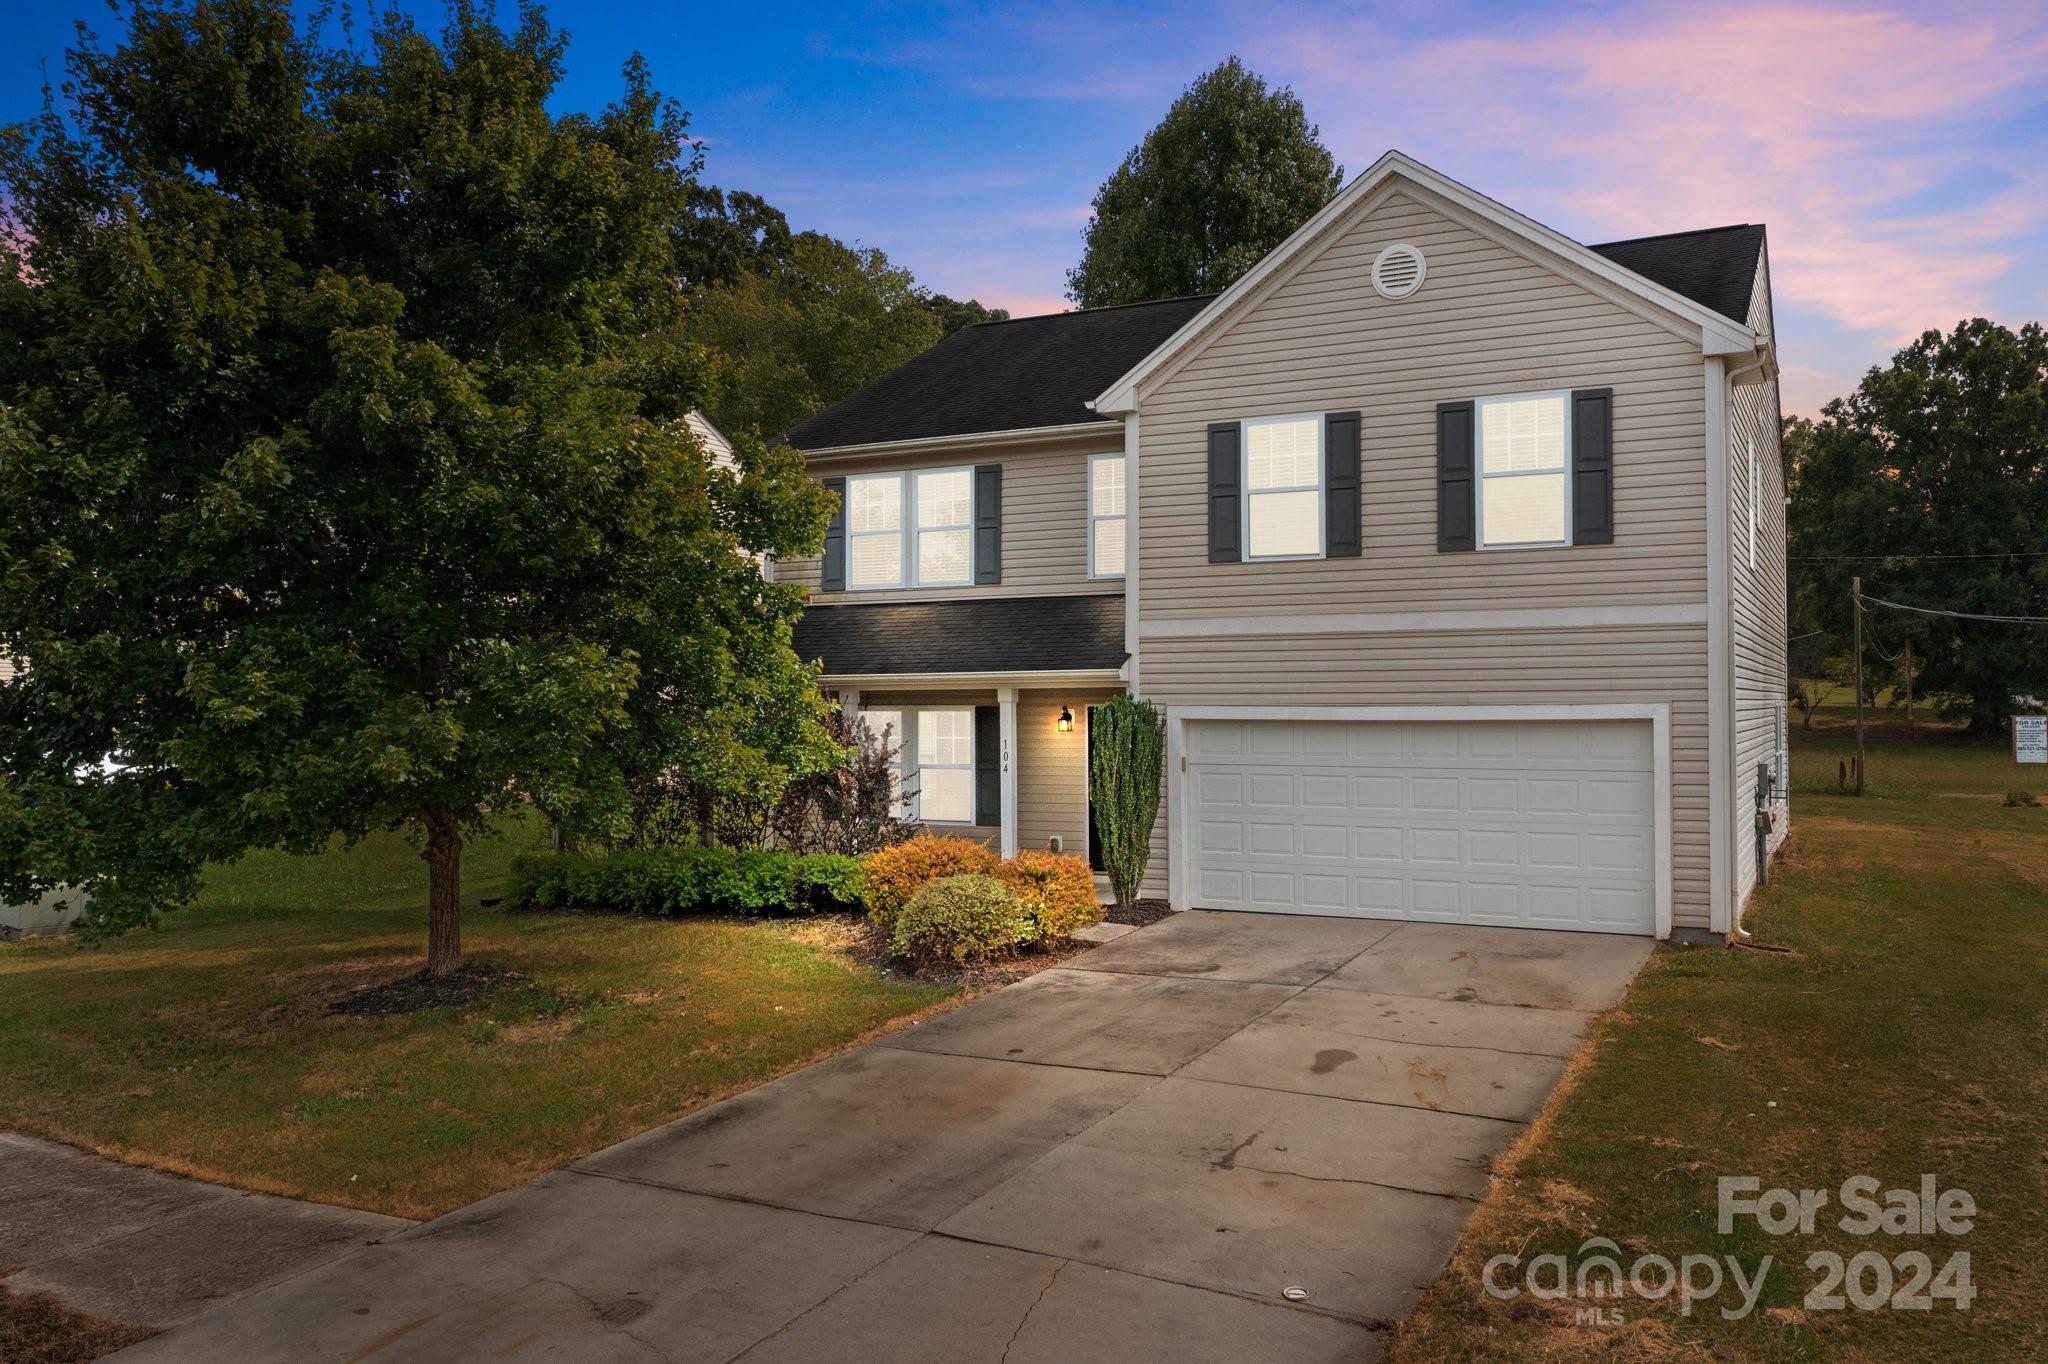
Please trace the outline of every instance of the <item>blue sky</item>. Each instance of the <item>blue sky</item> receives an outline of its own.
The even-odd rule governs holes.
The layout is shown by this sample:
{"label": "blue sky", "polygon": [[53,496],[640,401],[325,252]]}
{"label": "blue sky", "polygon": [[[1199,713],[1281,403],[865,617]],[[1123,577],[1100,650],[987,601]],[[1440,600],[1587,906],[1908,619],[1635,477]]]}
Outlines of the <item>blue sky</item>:
{"label": "blue sky", "polygon": [[[645,52],[661,88],[682,100],[706,146],[708,180],[764,194],[796,223],[881,248],[930,287],[1027,312],[1058,309],[1094,189],[1189,80],[1233,52],[1274,83],[1293,85],[1349,175],[1391,145],[1586,242],[1758,219],[1770,225],[1787,410],[1811,411],[1920,330],[1981,313],[2013,325],[2048,315],[2048,6],[2004,0],[1964,7],[1785,4],[1535,6],[1478,3],[1117,5],[1112,3],[628,6],[562,2],[550,14],[573,35],[560,107],[595,107],[613,95],[627,53]],[[0,120],[33,112],[41,59],[57,73],[74,16],[111,27],[100,4],[7,2],[10,40],[0,58]]]}

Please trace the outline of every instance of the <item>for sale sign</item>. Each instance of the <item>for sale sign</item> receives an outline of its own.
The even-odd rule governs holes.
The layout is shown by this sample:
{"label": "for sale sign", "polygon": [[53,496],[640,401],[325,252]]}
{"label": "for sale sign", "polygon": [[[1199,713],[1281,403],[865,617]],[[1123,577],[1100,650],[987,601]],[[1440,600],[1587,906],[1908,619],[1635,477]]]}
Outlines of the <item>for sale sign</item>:
{"label": "for sale sign", "polygon": [[2015,761],[2022,764],[2048,764],[2048,716],[2036,715],[2024,715],[2011,718]]}

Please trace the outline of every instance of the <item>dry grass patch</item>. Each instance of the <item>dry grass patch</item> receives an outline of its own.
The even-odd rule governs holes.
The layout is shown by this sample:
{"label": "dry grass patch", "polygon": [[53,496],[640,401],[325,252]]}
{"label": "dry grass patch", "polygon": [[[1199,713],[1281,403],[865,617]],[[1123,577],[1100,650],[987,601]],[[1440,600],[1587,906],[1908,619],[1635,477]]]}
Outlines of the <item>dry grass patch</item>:
{"label": "dry grass patch", "polygon": [[[1581,1359],[1811,1361],[2033,1360],[2048,1357],[2048,1224],[2037,1213],[2048,1193],[2048,907],[2041,890],[2045,812],[1942,795],[1998,790],[2011,781],[2008,754],[1942,740],[1872,745],[1873,794],[1861,800],[1830,794],[1841,733],[1826,726],[1794,737],[1795,831],[1750,919],[1759,943],[1791,951],[1663,950],[1653,957],[1621,1008],[1601,1018],[1544,1114],[1507,1157],[1455,1257],[1393,1342],[1392,1359],[1409,1362]],[[1563,1254],[1576,1268],[1580,1246],[1596,1235],[1622,1246],[1624,1266],[1643,1253],[1735,1255],[1750,1272],[1773,1257],[1757,1312],[1730,1322],[1709,1303],[1623,1299],[1621,1324],[1596,1326],[1577,1317],[1578,1301],[1500,1300],[1485,1293],[1480,1272],[1493,1254]],[[1973,1194],[1982,1215],[1964,1238],[1855,1238],[1838,1229],[1839,1207],[1824,1211],[1814,1235],[1767,1236],[1746,1222],[1725,1237],[1715,1227],[1719,1176],[1755,1175],[1763,1186],[1837,1191],[1847,1176],[1870,1173],[1888,1187],[1914,1187],[1924,1171]],[[1920,1249],[1940,1262],[1967,1249],[1979,1297],[1968,1311],[1809,1311],[1807,1254]]]}
{"label": "dry grass patch", "polygon": [[848,953],[825,924],[513,914],[476,909],[478,897],[499,894],[513,837],[466,857],[465,934],[472,964],[501,974],[471,1001],[391,1016],[337,1016],[332,1005],[418,971],[423,943],[423,874],[416,853],[395,838],[314,859],[262,857],[214,873],[200,906],[101,949],[51,941],[0,946],[0,1124],[187,1175],[415,1218],[438,1214],[827,1054],[892,1023],[958,999],[958,988],[878,969]]}

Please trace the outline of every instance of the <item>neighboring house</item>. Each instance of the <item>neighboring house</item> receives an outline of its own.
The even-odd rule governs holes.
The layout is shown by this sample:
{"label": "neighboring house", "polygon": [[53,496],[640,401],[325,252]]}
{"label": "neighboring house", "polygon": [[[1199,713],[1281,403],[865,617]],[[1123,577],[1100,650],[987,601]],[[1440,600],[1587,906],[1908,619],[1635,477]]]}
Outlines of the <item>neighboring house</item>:
{"label": "neighboring house", "polygon": [[1772,846],[1785,833],[1785,573],[1775,356],[1764,229],[1745,225],[1584,247],[1391,151],[1224,294],[971,326],[788,433],[841,503],[821,559],[775,566],[815,592],[796,634],[800,654],[823,661],[824,686],[902,735],[904,778],[925,822],[1019,847],[1086,849],[1088,707],[1126,689],[1161,705],[1167,718],[1166,790],[1146,892],[1199,907],[1642,933],[1733,929],[1756,878],[1757,781],[1771,777]]}

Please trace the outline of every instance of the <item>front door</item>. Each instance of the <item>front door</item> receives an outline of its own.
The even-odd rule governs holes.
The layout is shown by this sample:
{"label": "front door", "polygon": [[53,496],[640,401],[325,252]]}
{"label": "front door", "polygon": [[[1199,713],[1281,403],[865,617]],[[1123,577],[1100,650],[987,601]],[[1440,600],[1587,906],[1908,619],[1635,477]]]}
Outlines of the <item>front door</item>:
{"label": "front door", "polygon": [[1092,773],[1095,755],[1094,717],[1098,707],[1090,706],[1085,708],[1085,722],[1087,726],[1086,747],[1087,770],[1084,776],[1084,788],[1088,793],[1088,839],[1087,856],[1091,870],[1099,872],[1103,870],[1099,838],[1096,827],[1095,812],[1092,800]]}

